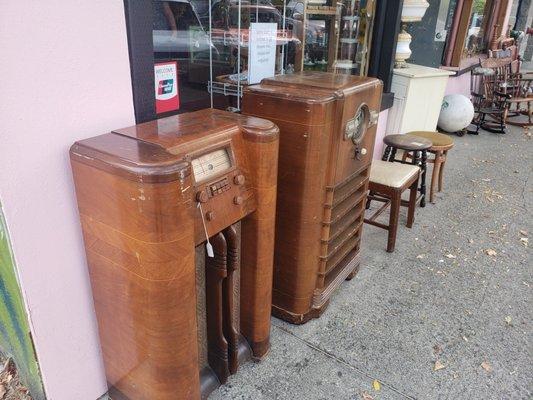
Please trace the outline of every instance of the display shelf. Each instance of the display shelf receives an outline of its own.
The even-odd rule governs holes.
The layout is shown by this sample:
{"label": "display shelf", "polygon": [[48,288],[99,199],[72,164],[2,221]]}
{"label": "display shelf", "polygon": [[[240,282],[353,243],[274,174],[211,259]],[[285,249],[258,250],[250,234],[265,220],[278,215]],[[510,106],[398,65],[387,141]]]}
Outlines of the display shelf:
{"label": "display shelf", "polygon": [[375,0],[329,0],[320,5],[308,1],[304,4],[302,19],[304,28],[300,37],[301,45],[295,56],[295,70],[323,70],[340,73],[360,75],[366,75],[368,67],[368,51],[370,47],[375,5]]}
{"label": "display shelf", "polygon": [[[231,45],[235,46],[239,45],[242,47],[248,47],[249,41],[249,29],[240,29],[240,30],[233,28],[225,30],[226,29],[215,29],[217,28],[211,30],[211,42],[214,44],[221,44],[226,46]],[[292,42],[301,42],[298,38],[293,36],[292,31],[285,29],[278,29],[276,40],[276,45],[283,45]]]}

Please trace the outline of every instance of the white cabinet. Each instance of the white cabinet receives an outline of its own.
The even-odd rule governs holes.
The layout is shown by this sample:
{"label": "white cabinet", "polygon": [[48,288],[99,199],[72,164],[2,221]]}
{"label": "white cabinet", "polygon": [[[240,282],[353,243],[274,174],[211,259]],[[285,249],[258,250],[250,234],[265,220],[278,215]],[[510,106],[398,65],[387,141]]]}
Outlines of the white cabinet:
{"label": "white cabinet", "polygon": [[394,69],[391,90],[394,94],[394,103],[389,112],[386,134],[405,133],[418,130],[435,131],[448,79],[454,72],[412,64],[407,64],[409,68]]}

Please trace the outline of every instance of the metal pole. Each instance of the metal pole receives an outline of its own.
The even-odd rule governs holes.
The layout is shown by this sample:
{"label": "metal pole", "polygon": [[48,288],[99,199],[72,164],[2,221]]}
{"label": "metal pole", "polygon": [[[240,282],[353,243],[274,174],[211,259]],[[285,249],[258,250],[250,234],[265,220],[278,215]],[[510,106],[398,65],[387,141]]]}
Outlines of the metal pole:
{"label": "metal pole", "polygon": [[[237,80],[238,78],[237,87],[237,108],[239,112],[240,110],[240,99],[241,87],[240,64],[241,42],[241,0],[238,0],[238,44],[237,42],[238,48],[237,73]],[[248,39],[249,41],[249,36]]]}
{"label": "metal pole", "polygon": [[[286,0],[284,0],[283,5],[282,29],[283,36],[282,34],[283,41],[284,39],[285,41],[286,27]],[[284,63],[285,65],[285,46],[288,46],[288,40],[287,43],[283,43],[281,47],[282,56],[281,59],[281,68],[280,73],[283,75],[285,72]],[[277,40],[277,33],[276,35],[276,42]]]}
{"label": "metal pole", "polygon": [[209,82],[210,94],[210,107],[213,108],[213,88],[212,86],[213,82],[213,72],[212,51],[212,21],[211,4],[211,0],[209,0],[209,58],[210,78]]}

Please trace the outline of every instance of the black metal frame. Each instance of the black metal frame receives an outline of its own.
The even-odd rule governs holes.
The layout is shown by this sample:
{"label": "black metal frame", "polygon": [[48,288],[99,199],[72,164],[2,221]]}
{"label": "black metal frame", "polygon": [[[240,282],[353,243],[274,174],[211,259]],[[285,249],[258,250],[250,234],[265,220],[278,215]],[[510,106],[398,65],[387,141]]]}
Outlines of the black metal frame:
{"label": "black metal frame", "polygon": [[134,106],[136,122],[140,123],[156,119],[154,89],[155,82],[154,75],[154,63],[152,33],[153,10],[152,1],[140,0],[124,0],[125,15],[128,38],[128,42]]}
{"label": "black metal frame", "polygon": [[377,77],[383,81],[384,87],[383,86],[382,110],[392,107],[394,99],[394,95],[390,92],[398,34],[400,30],[401,19],[401,12],[403,5],[403,0],[380,0],[376,2],[376,8],[371,49],[369,64],[368,75]]}
{"label": "black metal frame", "polygon": [[[144,0],[124,0],[125,15],[127,31],[134,106],[136,122],[140,123],[156,119],[154,91],[154,61],[152,35],[153,10],[152,1]],[[395,97],[390,92],[396,45],[400,26],[401,11],[403,4],[403,0],[378,0],[376,4],[376,8],[372,42],[369,63],[368,75],[380,78],[384,84],[384,90],[382,101],[381,110],[391,108]]]}

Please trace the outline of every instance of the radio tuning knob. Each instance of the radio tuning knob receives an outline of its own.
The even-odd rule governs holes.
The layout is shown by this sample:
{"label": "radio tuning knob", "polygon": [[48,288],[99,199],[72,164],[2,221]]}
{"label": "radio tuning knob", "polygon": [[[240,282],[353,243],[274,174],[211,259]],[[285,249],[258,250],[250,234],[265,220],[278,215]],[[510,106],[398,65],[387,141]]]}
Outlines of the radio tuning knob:
{"label": "radio tuning knob", "polygon": [[245,179],[244,175],[240,174],[234,177],[233,180],[236,185],[243,185],[245,181]]}
{"label": "radio tuning knob", "polygon": [[208,201],[208,196],[206,192],[204,191],[200,191],[196,193],[196,198],[197,202],[202,203],[204,203]]}
{"label": "radio tuning knob", "polygon": [[240,196],[235,196],[233,200],[234,204],[237,205],[241,205],[243,202],[243,198]]}

